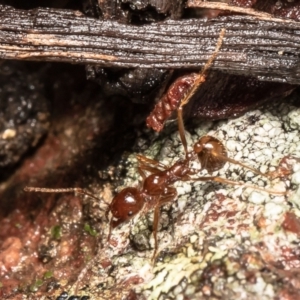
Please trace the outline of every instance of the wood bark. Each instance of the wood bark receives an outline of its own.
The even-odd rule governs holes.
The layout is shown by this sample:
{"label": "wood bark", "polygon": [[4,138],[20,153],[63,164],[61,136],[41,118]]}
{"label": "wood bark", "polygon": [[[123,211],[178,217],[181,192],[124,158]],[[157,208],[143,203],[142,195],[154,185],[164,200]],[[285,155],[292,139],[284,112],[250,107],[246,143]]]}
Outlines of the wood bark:
{"label": "wood bark", "polygon": [[277,19],[238,15],[206,20],[199,19],[173,20],[140,26],[126,25],[111,21],[99,20],[87,17],[77,11],[52,9],[18,10],[11,7],[0,5],[0,58],[5,59],[34,60],[97,64],[104,67],[141,68],[200,69],[213,51],[221,29],[226,27],[226,32],[222,47],[212,67],[229,73],[256,77],[261,80],[283,82],[295,84],[300,84],[300,23],[296,22]]}

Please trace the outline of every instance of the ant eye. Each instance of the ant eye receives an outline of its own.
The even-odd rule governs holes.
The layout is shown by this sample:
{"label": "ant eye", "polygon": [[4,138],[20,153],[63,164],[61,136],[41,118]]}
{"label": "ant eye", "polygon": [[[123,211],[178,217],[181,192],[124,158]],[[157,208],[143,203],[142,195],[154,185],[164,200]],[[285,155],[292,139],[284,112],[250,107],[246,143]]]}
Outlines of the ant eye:
{"label": "ant eye", "polygon": [[130,210],[128,213],[128,216],[132,216],[133,214],[132,210],[131,212]]}
{"label": "ant eye", "polygon": [[194,144],[194,151],[197,153],[201,153],[203,150],[203,144],[201,144],[198,140],[198,142]]}

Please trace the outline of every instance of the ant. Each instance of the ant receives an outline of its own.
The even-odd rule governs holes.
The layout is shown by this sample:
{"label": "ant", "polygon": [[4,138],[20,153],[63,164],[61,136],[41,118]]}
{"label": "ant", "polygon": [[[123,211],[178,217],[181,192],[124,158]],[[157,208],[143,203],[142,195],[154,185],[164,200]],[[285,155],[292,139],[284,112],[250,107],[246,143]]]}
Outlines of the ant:
{"label": "ant", "polygon": [[[161,206],[176,200],[177,192],[174,183],[178,181],[214,181],[219,183],[249,187],[258,190],[266,191],[273,194],[283,195],[287,192],[280,192],[249,185],[239,182],[230,180],[216,176],[211,176],[211,173],[220,169],[228,162],[239,165],[252,171],[262,176],[273,177],[271,173],[265,174],[236,160],[229,158],[225,147],[219,140],[211,136],[202,136],[195,144],[192,151],[188,151],[188,147],[186,139],[182,113],[184,107],[203,80],[203,70],[198,76],[198,80],[195,85],[181,100],[177,111],[179,135],[185,152],[185,157],[177,160],[173,165],[167,166],[160,162],[141,155],[137,155],[138,165],[138,171],[142,179],[142,183],[137,187],[127,187],[120,191],[107,206],[105,214],[108,219],[108,213],[111,213],[110,225],[108,239],[109,240],[113,229],[131,219],[140,212],[147,213],[150,209],[154,209],[153,233],[154,237],[154,252],[152,258],[153,260],[156,256],[158,245],[157,233]],[[100,201],[100,199],[80,188],[69,188],[55,189],[32,187],[25,187],[24,191],[33,192],[56,193],[72,192],[89,196]],[[210,176],[194,177],[199,171],[190,167],[191,162],[197,158],[201,164],[201,170],[207,170]],[[206,71],[219,50],[226,30],[222,30],[215,51],[203,69]]]}

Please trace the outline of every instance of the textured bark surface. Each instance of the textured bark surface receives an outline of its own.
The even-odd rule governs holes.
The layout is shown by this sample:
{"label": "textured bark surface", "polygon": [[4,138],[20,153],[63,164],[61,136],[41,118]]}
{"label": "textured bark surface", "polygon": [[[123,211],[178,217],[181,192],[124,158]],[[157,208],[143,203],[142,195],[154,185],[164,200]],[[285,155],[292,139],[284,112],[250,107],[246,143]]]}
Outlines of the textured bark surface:
{"label": "textured bark surface", "polygon": [[300,70],[299,59],[300,50],[299,23],[292,21],[273,19],[266,20],[247,16],[228,16],[210,20],[191,19],[139,26],[122,25],[112,21],[102,21],[85,17],[81,13],[74,11],[52,9],[18,10],[5,6],[0,6],[0,57],[4,59],[10,59],[62,61],[76,63],[96,63],[104,67],[145,68],[200,68],[210,55],[222,28],[226,28],[226,34],[222,48],[212,68],[225,71],[232,74],[251,75],[263,80],[298,84],[300,80],[298,75]]}

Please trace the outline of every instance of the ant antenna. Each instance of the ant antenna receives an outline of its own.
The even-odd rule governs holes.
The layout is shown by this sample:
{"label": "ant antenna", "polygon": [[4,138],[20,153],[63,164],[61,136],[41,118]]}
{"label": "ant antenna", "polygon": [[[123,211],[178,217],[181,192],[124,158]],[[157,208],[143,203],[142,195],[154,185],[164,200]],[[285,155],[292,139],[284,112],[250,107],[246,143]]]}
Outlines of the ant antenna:
{"label": "ant antenna", "polygon": [[51,193],[71,193],[85,195],[93,199],[99,201],[103,201],[106,205],[110,206],[109,205],[104,199],[102,199],[96,197],[92,194],[88,192],[87,192],[81,188],[60,188],[56,189],[52,188],[31,187],[26,186],[24,189],[24,191],[28,192],[32,192]]}
{"label": "ant antenna", "polygon": [[225,35],[225,28],[222,28],[217,42],[216,47],[213,53],[204,66],[200,73],[198,74],[194,84],[192,88],[183,98],[177,111],[178,115],[178,121],[179,131],[180,137],[187,157],[188,154],[186,137],[185,136],[184,130],[184,126],[182,114],[183,106],[185,106],[186,105],[202,83],[205,82],[205,74],[210,67],[213,62],[218,54],[220,49],[222,45],[223,39]]}
{"label": "ant antenna", "polygon": [[231,180],[217,176],[211,176],[209,177],[203,177],[193,178],[189,178],[186,180],[193,181],[212,181],[217,182],[223,184],[227,184],[235,186],[240,186],[246,188],[250,188],[252,189],[261,191],[276,195],[280,195],[283,196],[288,195],[289,192],[287,191],[277,191],[275,190],[262,187],[251,185],[236,181]]}

